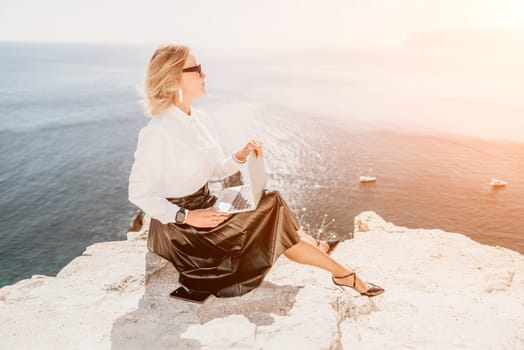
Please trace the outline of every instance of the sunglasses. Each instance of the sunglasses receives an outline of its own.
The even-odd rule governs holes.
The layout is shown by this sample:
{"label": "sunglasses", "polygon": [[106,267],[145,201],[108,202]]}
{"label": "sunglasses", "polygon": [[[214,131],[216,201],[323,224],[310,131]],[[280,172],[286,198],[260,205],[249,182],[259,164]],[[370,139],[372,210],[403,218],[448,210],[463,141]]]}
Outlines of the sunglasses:
{"label": "sunglasses", "polygon": [[200,76],[202,75],[201,72],[202,72],[200,63],[199,65],[186,68],[185,68],[181,71],[186,72],[198,72]]}

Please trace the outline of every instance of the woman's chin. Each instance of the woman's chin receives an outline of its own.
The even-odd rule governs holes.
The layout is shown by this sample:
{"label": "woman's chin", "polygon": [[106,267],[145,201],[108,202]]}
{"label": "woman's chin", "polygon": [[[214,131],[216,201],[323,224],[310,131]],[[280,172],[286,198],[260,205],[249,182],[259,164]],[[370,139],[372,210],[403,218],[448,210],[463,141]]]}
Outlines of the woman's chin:
{"label": "woman's chin", "polygon": [[193,99],[196,99],[201,97],[207,95],[207,92],[204,90],[201,91],[193,95],[194,96]]}

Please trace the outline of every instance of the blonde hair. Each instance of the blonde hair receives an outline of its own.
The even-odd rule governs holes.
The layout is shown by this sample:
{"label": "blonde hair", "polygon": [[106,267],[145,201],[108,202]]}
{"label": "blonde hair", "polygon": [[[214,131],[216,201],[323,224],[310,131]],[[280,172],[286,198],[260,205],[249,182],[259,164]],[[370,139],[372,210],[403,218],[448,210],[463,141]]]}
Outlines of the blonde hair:
{"label": "blonde hair", "polygon": [[152,116],[158,115],[167,109],[176,102],[178,96],[177,92],[180,87],[182,75],[182,70],[190,51],[188,47],[183,45],[169,44],[165,44],[156,49],[148,64],[146,73],[144,91],[145,89],[145,111]]}

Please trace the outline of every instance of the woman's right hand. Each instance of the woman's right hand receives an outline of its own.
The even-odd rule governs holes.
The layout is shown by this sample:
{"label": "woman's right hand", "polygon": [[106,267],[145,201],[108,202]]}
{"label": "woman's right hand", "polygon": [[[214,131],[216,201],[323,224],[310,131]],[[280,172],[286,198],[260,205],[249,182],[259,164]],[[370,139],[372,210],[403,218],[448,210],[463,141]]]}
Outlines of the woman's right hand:
{"label": "woman's right hand", "polygon": [[244,162],[247,157],[252,152],[254,153],[257,159],[260,159],[263,155],[263,146],[262,142],[255,140],[250,140],[243,148],[243,149],[235,153],[235,157],[241,162]]}
{"label": "woman's right hand", "polygon": [[230,215],[226,213],[216,211],[211,208],[190,210],[189,209],[186,220],[186,224],[196,227],[215,227],[217,226],[227,219]]}

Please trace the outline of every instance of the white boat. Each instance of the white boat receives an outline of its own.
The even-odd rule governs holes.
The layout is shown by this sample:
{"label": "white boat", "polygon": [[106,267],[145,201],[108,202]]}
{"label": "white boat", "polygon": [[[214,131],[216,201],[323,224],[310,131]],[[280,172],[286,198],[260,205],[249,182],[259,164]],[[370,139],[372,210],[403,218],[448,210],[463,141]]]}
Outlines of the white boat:
{"label": "white boat", "polygon": [[374,182],[376,181],[376,177],[370,176],[360,176],[359,181],[362,183]]}
{"label": "white boat", "polygon": [[494,187],[501,187],[506,185],[507,183],[508,182],[497,179],[492,179],[490,183],[488,184]]}

